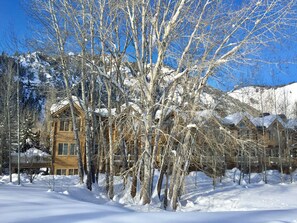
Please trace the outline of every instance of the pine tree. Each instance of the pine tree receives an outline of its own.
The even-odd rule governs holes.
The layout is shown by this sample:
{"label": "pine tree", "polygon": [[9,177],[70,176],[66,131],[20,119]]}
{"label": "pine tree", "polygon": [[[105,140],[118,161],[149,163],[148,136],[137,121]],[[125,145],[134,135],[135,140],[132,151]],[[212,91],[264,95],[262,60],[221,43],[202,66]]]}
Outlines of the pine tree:
{"label": "pine tree", "polygon": [[23,111],[24,118],[23,116],[23,120],[21,124],[20,139],[21,137],[21,152],[24,152],[31,148],[35,148],[39,149],[40,147],[40,132],[38,131],[34,131],[35,123],[35,116],[33,112],[29,110],[28,110],[24,112]]}

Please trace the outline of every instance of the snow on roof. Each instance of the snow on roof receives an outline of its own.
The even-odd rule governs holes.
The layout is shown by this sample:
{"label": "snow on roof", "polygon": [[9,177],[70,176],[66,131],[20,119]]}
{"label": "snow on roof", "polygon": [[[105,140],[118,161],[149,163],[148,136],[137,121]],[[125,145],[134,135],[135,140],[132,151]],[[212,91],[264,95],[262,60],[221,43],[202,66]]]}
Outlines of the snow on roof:
{"label": "snow on roof", "polygon": [[[53,104],[50,109],[51,114],[52,114],[58,111],[63,108],[69,104],[69,102],[68,98],[66,98],[62,100],[57,103]],[[73,96],[72,97],[73,102],[79,106],[79,108],[81,103],[79,98],[78,100],[78,97],[74,96]]]}
{"label": "snow on roof", "polygon": [[[98,108],[93,111],[103,117],[108,117],[108,109],[106,108]],[[112,108],[114,109],[111,109],[111,114],[112,116],[116,115],[116,108]]]}
{"label": "snow on roof", "polygon": [[253,118],[252,121],[255,126],[263,126],[267,128],[276,120],[284,126],[282,127],[286,127],[286,125],[282,119],[277,115],[267,115],[269,116],[259,117]]}
{"label": "snow on roof", "polygon": [[227,116],[223,119],[223,123],[228,124],[232,124],[236,125],[240,123],[245,117],[249,119],[251,122],[253,119],[253,118],[249,113],[245,112],[238,112]]}
{"label": "snow on roof", "polygon": [[215,117],[219,117],[218,115],[214,110],[210,109],[204,109],[206,110],[198,111],[196,114],[198,115],[196,116],[208,118],[215,116]]}
{"label": "snow on roof", "polygon": [[297,119],[289,119],[286,124],[286,127],[292,129],[296,129],[297,127]]}
{"label": "snow on roof", "polygon": [[[34,147],[29,149],[26,152],[22,153],[20,153],[20,156],[23,157],[23,156],[27,157],[31,157],[35,156],[36,158],[36,156],[43,157],[47,157],[51,156],[51,155],[38,149]],[[15,156],[19,155],[18,154],[17,152],[14,152],[10,155]]]}
{"label": "snow on roof", "polygon": [[259,127],[264,126],[265,128],[269,128],[274,121],[276,120],[284,127],[293,129],[297,127],[297,120],[293,119],[289,120],[286,124],[283,120],[279,115],[269,115],[261,117],[254,117],[248,113],[246,112],[239,112],[237,113],[236,113],[229,115],[223,119],[223,123],[226,124],[232,124],[237,125],[241,122],[244,117],[248,118],[252,123],[254,125]]}
{"label": "snow on roof", "polygon": [[[52,114],[58,111],[63,108],[69,104],[69,100],[66,98],[57,103],[53,104],[50,109],[51,114]],[[97,108],[93,111],[96,113],[104,117],[107,117],[108,115],[108,109],[106,108]],[[75,104],[80,107],[83,102],[77,97],[76,96],[72,96],[72,99]],[[129,106],[132,106],[136,111],[140,111],[140,108],[135,104],[131,102],[131,104],[129,101]],[[111,111],[111,113],[113,116],[116,115],[116,108],[112,108]],[[127,105],[122,105],[122,107],[125,106]]]}
{"label": "snow on roof", "polygon": [[[136,111],[141,114],[142,112],[139,106],[136,104],[132,102],[128,102],[128,107],[126,103],[124,103],[121,107],[122,110],[127,109],[125,108],[130,107],[132,108]],[[93,111],[101,116],[106,117],[108,116],[108,109],[106,108],[98,108]],[[111,115],[114,116],[116,115],[116,108],[112,108],[111,111]]]}
{"label": "snow on roof", "polygon": [[219,120],[223,119],[212,109],[207,109],[200,111],[196,112],[196,119],[199,121],[203,120],[207,120],[213,117]]}

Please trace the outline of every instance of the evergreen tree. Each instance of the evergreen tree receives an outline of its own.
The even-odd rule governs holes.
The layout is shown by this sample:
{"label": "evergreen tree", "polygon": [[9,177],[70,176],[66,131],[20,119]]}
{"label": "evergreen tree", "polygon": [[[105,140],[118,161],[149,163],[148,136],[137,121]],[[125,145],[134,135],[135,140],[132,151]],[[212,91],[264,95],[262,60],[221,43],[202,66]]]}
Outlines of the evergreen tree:
{"label": "evergreen tree", "polygon": [[21,152],[24,152],[31,148],[35,148],[39,149],[40,147],[40,133],[38,130],[34,131],[35,125],[36,122],[34,113],[30,110],[25,110],[27,111],[23,112],[23,120],[21,124],[20,136],[21,142]]}

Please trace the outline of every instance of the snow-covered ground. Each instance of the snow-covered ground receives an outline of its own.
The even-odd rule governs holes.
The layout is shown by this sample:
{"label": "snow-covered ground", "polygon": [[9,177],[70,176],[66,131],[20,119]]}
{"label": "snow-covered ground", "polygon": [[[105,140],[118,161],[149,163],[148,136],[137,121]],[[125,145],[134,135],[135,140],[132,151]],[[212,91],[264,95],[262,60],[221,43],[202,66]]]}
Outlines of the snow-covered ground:
{"label": "snow-covered ground", "polygon": [[[212,179],[200,172],[191,172],[187,178],[183,194],[177,212],[165,211],[160,208],[160,203],[153,199],[152,204],[144,206],[137,205],[138,199],[132,200],[125,190],[112,201],[105,198],[102,182],[104,177],[99,181],[99,186],[95,187],[93,192],[89,192],[84,186],[78,184],[78,178],[74,176],[61,176],[53,178],[53,176],[38,176],[32,185],[24,174],[21,178],[22,182],[21,186],[16,185],[17,176],[13,174],[13,183],[9,183],[9,176],[0,176],[0,223],[15,222],[40,222],[44,223],[51,222],[106,222],[110,223],[141,222],[145,223],[160,222],[193,222],[197,223],[201,222],[214,223],[218,222],[235,223],[290,223],[297,223],[297,183],[291,183],[288,175],[285,179],[286,183],[280,183],[280,177],[277,171],[268,171],[268,184],[264,184],[260,174],[251,174],[251,184],[247,184],[248,175],[241,185],[233,182],[234,170],[227,172],[221,183],[219,181],[215,191],[212,186]],[[118,193],[122,187],[120,179],[116,179],[116,184],[115,188]],[[294,173],[294,180],[297,180],[297,175]],[[235,175],[237,181],[239,171]]]}

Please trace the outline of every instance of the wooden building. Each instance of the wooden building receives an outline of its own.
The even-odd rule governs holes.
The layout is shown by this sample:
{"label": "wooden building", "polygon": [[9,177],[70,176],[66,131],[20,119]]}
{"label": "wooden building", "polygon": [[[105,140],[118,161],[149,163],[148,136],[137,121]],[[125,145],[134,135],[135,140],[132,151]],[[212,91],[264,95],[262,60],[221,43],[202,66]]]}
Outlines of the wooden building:
{"label": "wooden building", "polygon": [[242,149],[245,154],[238,154],[233,156],[238,162],[242,162],[243,155],[247,161],[252,163],[255,166],[265,165],[269,168],[278,168],[281,162],[284,168],[296,167],[293,161],[295,148],[297,144],[296,130],[293,125],[293,120],[291,123],[291,127],[288,126],[289,122],[280,115],[271,115],[266,113],[261,115],[258,117],[254,117],[246,113],[238,113],[225,117],[224,122],[232,132],[232,134],[242,141],[242,146],[246,146]]}
{"label": "wooden building", "polygon": [[[223,118],[209,111],[197,112],[196,128],[192,131],[198,131],[194,140],[197,148],[193,148],[191,160],[191,168],[198,169],[204,169],[212,165],[213,166],[223,168],[230,168],[235,167],[242,168],[246,168],[246,162],[253,166],[255,170],[259,170],[264,161],[268,168],[273,168],[278,166],[281,161],[284,166],[290,166],[294,165],[294,158],[297,157],[297,121],[291,120],[287,120],[280,116],[276,115],[264,114],[259,117],[255,117],[243,112],[235,113]],[[53,169],[53,173],[57,175],[72,175],[77,174],[78,170],[77,154],[75,148],[75,140],[73,131],[73,127],[68,100],[64,100],[59,103],[52,106],[51,111],[51,145]],[[140,144],[141,138],[138,132],[136,135],[131,127],[131,121],[125,114],[139,113],[138,108],[130,104],[128,107],[123,108],[123,115],[120,116],[120,121],[114,120],[113,128],[114,154],[114,162],[116,166],[116,171],[120,171],[123,167],[127,169],[139,158],[140,151],[135,151],[135,148],[142,149]],[[79,138],[82,157],[85,157],[85,120],[84,113],[77,98],[73,97],[76,120],[76,124],[79,130]],[[166,132],[168,132],[173,120],[176,118],[174,112],[167,115],[162,128],[164,133],[160,138],[158,149],[156,156],[156,169],[160,164],[160,155],[163,150],[163,145],[166,145]],[[105,149],[101,149],[100,162],[95,161],[100,171],[104,171],[104,153]],[[99,145],[107,148],[108,141],[108,135],[105,129],[103,134],[105,145]],[[97,112],[96,116],[100,116],[104,120],[102,112]],[[119,147],[124,145],[126,154],[122,154],[123,150]],[[97,158],[96,151],[94,151],[94,160]],[[86,163],[84,158],[82,163]]]}
{"label": "wooden building", "polygon": [[[75,143],[76,143],[73,131],[73,127],[71,115],[70,110],[70,106],[67,99],[66,99],[57,104],[54,104],[51,108],[51,132],[50,136],[51,140],[51,145],[53,169],[52,172],[57,175],[74,175],[78,174],[78,167],[77,152],[75,148]],[[76,97],[73,97],[74,105],[74,110],[76,118],[76,124],[79,132],[79,136],[80,146],[83,157],[84,157],[85,139],[84,121],[85,121],[83,112]]]}

